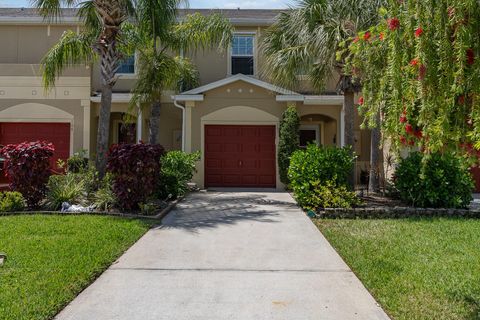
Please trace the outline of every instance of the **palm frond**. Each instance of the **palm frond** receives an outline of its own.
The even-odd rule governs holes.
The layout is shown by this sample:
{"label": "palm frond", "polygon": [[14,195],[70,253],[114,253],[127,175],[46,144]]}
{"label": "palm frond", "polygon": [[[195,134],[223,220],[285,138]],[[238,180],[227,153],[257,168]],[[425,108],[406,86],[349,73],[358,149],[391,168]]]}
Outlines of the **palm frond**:
{"label": "palm frond", "polygon": [[64,33],[59,41],[47,53],[42,60],[41,64],[43,69],[43,82],[46,89],[54,87],[56,78],[61,75],[65,68],[79,64],[90,64],[95,60],[96,54],[92,48],[91,44],[93,43],[95,35],[90,33],[83,33],[77,34],[70,30]]}
{"label": "palm frond", "polygon": [[277,21],[266,32],[262,40],[261,50],[264,54],[265,61],[262,73],[274,83],[292,88],[296,88],[299,84],[298,75],[307,75],[311,83],[318,91],[322,91],[327,80],[336,72],[341,71],[342,62],[338,63],[336,55],[341,43],[357,34],[357,32],[367,29],[378,21],[378,11],[380,7],[386,4],[387,0],[300,0],[295,8],[280,15]]}
{"label": "palm frond", "polygon": [[204,16],[198,13],[185,16],[183,20],[172,27],[168,38],[166,39],[170,48],[178,50],[193,51],[210,49],[215,47],[220,50],[227,49],[232,40],[234,28],[227,18],[219,14],[215,14],[208,16]]}
{"label": "palm frond", "polygon": [[[81,0],[30,0],[32,6],[37,8],[40,15],[44,17],[47,20],[53,21],[61,17],[62,13],[61,7],[75,7],[80,4]],[[84,1],[87,2],[92,2],[90,1]]]}

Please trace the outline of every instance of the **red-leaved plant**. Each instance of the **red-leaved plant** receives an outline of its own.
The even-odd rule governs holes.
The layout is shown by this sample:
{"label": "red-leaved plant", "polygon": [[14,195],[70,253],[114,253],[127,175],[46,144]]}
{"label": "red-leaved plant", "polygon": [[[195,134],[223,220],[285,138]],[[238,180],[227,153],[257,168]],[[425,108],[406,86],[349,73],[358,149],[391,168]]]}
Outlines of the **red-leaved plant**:
{"label": "red-leaved plant", "polygon": [[46,190],[46,185],[51,174],[50,159],[54,153],[54,144],[43,141],[37,141],[35,142],[26,142],[18,144],[10,144],[0,149],[0,154],[5,158],[4,167],[5,176],[8,178],[9,184],[11,190],[20,192],[26,200],[28,207],[32,209],[38,207],[40,201],[44,198]]}
{"label": "red-leaved plant", "polygon": [[117,198],[122,209],[129,210],[137,209],[139,204],[147,200],[155,190],[158,185],[160,174],[160,159],[164,152],[164,148],[160,145],[141,144],[125,144],[113,145],[110,149],[108,156],[107,170],[113,174],[114,179],[113,186],[113,190]]}

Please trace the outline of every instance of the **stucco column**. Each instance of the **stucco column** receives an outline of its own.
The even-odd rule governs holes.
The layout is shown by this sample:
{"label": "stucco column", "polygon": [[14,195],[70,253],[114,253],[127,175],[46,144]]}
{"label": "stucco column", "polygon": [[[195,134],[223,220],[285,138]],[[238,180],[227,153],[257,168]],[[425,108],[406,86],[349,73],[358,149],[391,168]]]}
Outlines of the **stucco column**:
{"label": "stucco column", "polygon": [[83,150],[85,150],[86,154],[90,154],[90,144],[91,120],[91,104],[90,100],[81,100],[81,104],[83,107]]}
{"label": "stucco column", "polygon": [[192,110],[195,105],[195,101],[188,101],[186,102],[185,111],[185,152],[190,153],[192,152]]}
{"label": "stucco column", "polygon": [[345,129],[345,108],[343,104],[342,107],[340,114],[340,146],[343,147],[345,146],[345,133],[344,135]]}
{"label": "stucco column", "polygon": [[138,108],[138,112],[136,126],[136,139],[137,143],[140,143],[142,141],[143,131],[143,115],[142,110],[139,105]]}

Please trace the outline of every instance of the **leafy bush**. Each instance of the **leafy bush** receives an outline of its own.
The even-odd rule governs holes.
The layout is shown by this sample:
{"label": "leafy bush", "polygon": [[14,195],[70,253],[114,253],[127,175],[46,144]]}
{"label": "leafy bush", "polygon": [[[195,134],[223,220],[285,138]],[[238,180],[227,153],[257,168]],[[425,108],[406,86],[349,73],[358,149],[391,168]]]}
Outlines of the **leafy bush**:
{"label": "leafy bush", "polygon": [[150,197],[158,185],[161,171],[160,159],[164,152],[164,148],[160,145],[140,144],[123,144],[112,146],[108,155],[107,170],[113,174],[113,189],[119,204],[122,209],[130,210],[137,209],[139,203],[144,203],[146,199]]}
{"label": "leafy bush", "polygon": [[88,156],[85,150],[80,151],[82,152],[77,152],[73,154],[70,158],[67,159],[67,169],[69,172],[78,173],[82,172],[87,171],[89,167],[89,163]]}
{"label": "leafy bush", "polygon": [[347,179],[354,163],[354,159],[349,148],[323,147],[318,147],[311,144],[304,150],[297,150],[292,155],[288,172],[291,187],[295,197],[300,206],[306,209],[316,209],[320,207],[328,207],[332,206],[341,207],[349,207],[355,204],[357,200],[353,192],[349,192],[347,188]]}
{"label": "leafy bush", "polygon": [[298,149],[299,143],[299,132],[300,120],[295,106],[290,106],[284,111],[280,125],[279,139],[278,152],[278,165],[279,169],[280,181],[287,185],[289,184],[288,174],[288,170],[290,162],[290,158],[294,151]]}
{"label": "leafy bush", "polygon": [[331,181],[327,181],[323,184],[321,184],[317,181],[311,183],[311,192],[305,193],[303,200],[305,204],[301,206],[308,210],[315,210],[319,208],[350,208],[361,203],[354,191],[349,191],[345,185],[337,186]]}
{"label": "leafy bush", "polygon": [[93,203],[97,209],[106,211],[110,209],[117,203],[117,199],[113,190],[113,179],[111,174],[107,173],[104,178],[99,188],[94,192],[93,199]]}
{"label": "leafy bush", "polygon": [[21,193],[17,192],[3,192],[1,193],[0,194],[0,212],[8,212],[21,211],[25,209],[25,200]]}
{"label": "leafy bush", "polygon": [[454,155],[437,153],[424,157],[419,151],[411,154],[406,158],[401,160],[395,172],[393,181],[401,200],[410,205],[422,207],[466,208],[472,200],[472,192],[474,188],[473,181],[468,168],[468,164],[462,159]]}
{"label": "leafy bush", "polygon": [[53,155],[54,151],[54,146],[50,143],[36,141],[38,142],[26,142],[14,145],[7,145],[0,150],[0,154],[7,160],[4,163],[4,170],[9,181],[11,190],[18,191],[25,197],[27,204],[30,208],[38,207],[46,192],[46,185],[51,174],[50,159]]}
{"label": "leafy bush", "polygon": [[161,160],[161,165],[160,196],[164,198],[171,197],[176,198],[185,194],[188,190],[187,184],[192,178],[196,170],[195,165],[200,159],[200,152],[197,152],[189,154],[181,151],[170,151],[163,156]]}
{"label": "leafy bush", "polygon": [[63,202],[67,202],[71,204],[78,204],[84,199],[85,195],[85,185],[84,180],[82,175],[74,173],[68,173],[64,175],[54,175],[50,176],[47,186],[46,200],[45,204],[48,209],[53,210],[59,210],[61,207]]}

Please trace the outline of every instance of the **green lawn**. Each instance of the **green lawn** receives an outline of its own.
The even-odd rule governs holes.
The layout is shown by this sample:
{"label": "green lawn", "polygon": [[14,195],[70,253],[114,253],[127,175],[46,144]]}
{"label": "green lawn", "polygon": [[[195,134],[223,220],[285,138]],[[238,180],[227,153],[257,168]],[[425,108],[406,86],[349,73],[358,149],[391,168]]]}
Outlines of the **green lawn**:
{"label": "green lawn", "polygon": [[8,258],[5,264],[0,267],[0,319],[50,319],[59,311],[149,229],[147,222],[102,216],[65,216],[27,215],[0,217],[0,252],[5,252]]}
{"label": "green lawn", "polygon": [[378,301],[393,319],[480,319],[480,221],[459,219],[413,219],[409,220],[314,220],[315,223]]}

